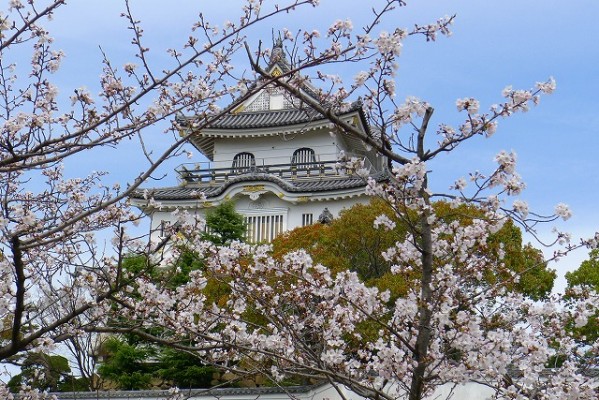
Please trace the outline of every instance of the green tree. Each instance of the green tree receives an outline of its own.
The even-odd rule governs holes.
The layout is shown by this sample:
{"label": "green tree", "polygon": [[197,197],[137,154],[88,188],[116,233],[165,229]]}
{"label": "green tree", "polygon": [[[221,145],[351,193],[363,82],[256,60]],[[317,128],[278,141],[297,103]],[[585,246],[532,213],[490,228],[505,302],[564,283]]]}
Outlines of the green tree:
{"label": "green tree", "polygon": [[207,231],[203,238],[218,245],[225,245],[236,240],[244,240],[246,229],[242,214],[236,213],[233,201],[227,201],[222,203],[206,213],[206,220]]}
{"label": "green tree", "polygon": [[[281,256],[289,251],[302,248],[309,252],[315,261],[328,266],[334,271],[351,270],[357,272],[362,279],[384,290],[390,290],[395,297],[404,295],[409,281],[418,276],[404,276],[390,273],[391,264],[381,254],[396,242],[404,239],[410,223],[410,215],[400,219],[387,203],[379,199],[374,199],[368,204],[359,204],[341,212],[339,217],[327,225],[317,224],[296,229],[277,238],[273,244],[274,256]],[[507,282],[507,287],[525,294],[535,299],[542,298],[551,292],[556,274],[554,270],[548,269],[540,251],[529,244],[523,245],[521,230],[510,220],[496,233],[490,237],[485,248],[480,250],[485,256],[497,259],[497,269],[487,272],[486,280],[490,283],[502,280]],[[472,206],[451,207],[447,202],[438,202],[433,205],[437,215],[447,222],[458,221],[462,225],[471,224],[473,219],[484,217],[480,210]],[[390,230],[373,227],[375,219],[383,213],[397,225]],[[515,272],[520,276],[516,281],[511,278],[511,272]]]}
{"label": "green tree", "polygon": [[[130,390],[147,388],[151,386],[151,377],[158,377],[180,387],[197,388],[209,387],[215,368],[207,366],[198,358],[187,353],[148,343],[129,335],[126,341],[115,338],[110,339],[103,345],[108,357],[100,364],[98,371],[101,377],[114,383],[118,388]],[[124,261],[124,268],[127,272],[135,274],[145,271],[155,282],[159,282],[166,287],[174,289],[188,282],[190,272],[204,268],[203,261],[193,252],[183,250],[172,268],[163,269],[151,267],[144,256],[128,256]],[[208,231],[203,238],[219,245],[225,245],[234,240],[242,240],[245,233],[245,227],[242,216],[236,212],[232,202],[225,202],[209,212],[206,217]],[[228,292],[226,284],[214,279],[209,279],[205,291],[209,300],[217,302],[226,297]]]}
{"label": "green tree", "polygon": [[159,358],[159,366],[157,370],[157,375],[163,379],[170,382],[180,388],[207,388],[211,386],[212,376],[216,370],[214,367],[208,366],[202,363],[200,359],[192,354],[167,348],[161,350]]}
{"label": "green tree", "polygon": [[589,258],[583,261],[578,269],[566,273],[565,277],[567,281],[567,285],[568,289],[572,289],[575,286],[580,286],[588,290],[592,290],[599,293],[599,249],[594,249],[589,254]]}
{"label": "green tree", "polygon": [[307,250],[317,262],[326,265],[336,272],[349,269],[357,272],[364,279],[371,279],[383,276],[389,270],[390,264],[380,255],[401,237],[405,236],[405,228],[399,224],[391,232],[373,228],[373,224],[376,217],[382,214],[392,218],[393,212],[386,203],[375,198],[368,204],[357,204],[349,209],[341,211],[340,216],[327,224],[315,224],[295,229],[276,238],[273,243],[274,256],[281,256],[290,251],[302,248]]}
{"label": "green tree", "polygon": [[150,387],[154,369],[151,365],[150,360],[156,355],[156,350],[152,347],[141,344],[132,337],[128,341],[115,337],[111,337],[105,342],[102,349],[105,354],[106,359],[98,368],[98,372],[101,378],[111,381],[118,389],[129,390],[133,390],[144,389]]}
{"label": "green tree", "polygon": [[[599,249],[594,249],[589,254],[589,258],[581,263],[578,269],[566,273],[565,277],[567,281],[566,298],[571,299],[581,296],[585,296],[584,291],[589,291],[599,293]],[[585,326],[576,329],[573,323],[569,328],[572,332],[575,338],[584,342],[591,343],[599,339],[599,310],[594,314],[594,318],[590,318],[588,322]],[[573,290],[575,286],[583,289],[582,292]]]}
{"label": "green tree", "polygon": [[9,389],[13,392],[18,392],[23,384],[35,389],[51,391],[72,390],[81,390],[81,381],[71,377],[71,370],[69,366],[68,361],[65,357],[40,353],[31,353],[25,359],[21,367],[21,373],[12,377],[8,383]]}
{"label": "green tree", "polygon": [[205,388],[209,387],[216,369],[203,363],[202,360],[192,354],[162,346],[148,344],[131,335],[122,338],[112,337],[104,343],[105,361],[99,365],[98,372],[101,378],[120,389],[125,390],[134,390],[151,388],[156,382],[153,378],[157,378],[165,383],[183,388]]}

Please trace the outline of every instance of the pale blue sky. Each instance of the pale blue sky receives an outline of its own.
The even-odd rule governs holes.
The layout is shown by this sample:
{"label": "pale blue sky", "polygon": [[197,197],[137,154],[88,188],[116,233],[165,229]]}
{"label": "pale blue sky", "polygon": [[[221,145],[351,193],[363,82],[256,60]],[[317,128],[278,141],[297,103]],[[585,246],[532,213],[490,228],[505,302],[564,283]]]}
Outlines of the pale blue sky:
{"label": "pale blue sky", "polygon": [[[433,123],[458,123],[462,117],[456,112],[455,99],[468,96],[479,98],[482,110],[501,100],[501,89],[510,84],[517,88],[528,88],[552,75],[557,80],[557,91],[551,96],[542,98],[540,105],[529,112],[500,122],[497,134],[489,140],[476,140],[434,165],[436,187],[447,187],[454,180],[474,169],[490,170],[493,157],[500,149],[513,150],[519,155],[519,171],[529,187],[522,196],[534,210],[550,213],[558,202],[570,204],[575,215],[564,227],[576,237],[590,235],[599,229],[599,212],[596,207],[599,182],[597,170],[597,150],[599,146],[598,79],[599,51],[596,18],[599,13],[599,2],[595,0],[579,0],[568,2],[553,0],[506,0],[499,2],[472,0],[411,0],[394,20],[385,22],[387,30],[429,22],[448,14],[457,14],[451,38],[440,37],[434,44],[411,38],[406,42],[397,81],[398,98],[413,95],[429,101],[436,109]],[[118,16],[122,9],[120,0],[75,0],[59,11],[51,27],[57,46],[68,54],[60,78],[65,96],[74,88],[84,86],[93,89],[100,72],[100,45],[119,65],[132,60],[130,41],[124,20]],[[225,19],[237,19],[239,1],[180,0],[167,2],[155,0],[131,0],[134,10],[143,23],[153,59],[159,63],[168,62],[163,50],[184,42],[197,13],[202,10],[220,25]],[[294,15],[279,18],[251,32],[249,42],[255,46],[260,38],[269,44],[271,28],[316,28],[322,32],[335,19],[353,18],[355,28],[368,12],[368,2],[352,0],[321,0],[322,7],[301,9]],[[78,164],[78,173],[90,169],[105,169],[113,172],[113,179],[123,181],[143,168],[139,159],[127,156],[112,157],[109,164],[105,156],[89,156]],[[584,251],[557,265],[560,271],[577,266],[585,256]],[[170,175],[165,181],[148,184],[152,186],[174,183],[171,164],[161,171]],[[168,144],[170,137],[162,135],[158,126],[155,133],[156,145]],[[122,151],[134,154],[136,143],[130,142]],[[239,70],[247,69],[245,58],[238,57]]]}

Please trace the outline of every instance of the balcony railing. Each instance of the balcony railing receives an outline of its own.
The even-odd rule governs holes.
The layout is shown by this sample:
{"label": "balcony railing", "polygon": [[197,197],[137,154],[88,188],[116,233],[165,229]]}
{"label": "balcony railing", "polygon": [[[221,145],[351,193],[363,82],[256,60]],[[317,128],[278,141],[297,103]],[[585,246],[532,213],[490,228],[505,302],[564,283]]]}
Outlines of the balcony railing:
{"label": "balcony railing", "polygon": [[[356,172],[354,167],[350,164],[339,163],[338,161],[318,161],[316,162],[290,163],[263,165],[256,165],[240,167],[204,168],[197,164],[183,164],[176,169],[180,179],[183,181],[191,183],[208,183],[225,182],[236,177],[250,175],[271,175],[288,180],[302,179],[329,178],[348,176],[353,176]],[[369,162],[365,162],[365,167],[371,171],[373,170]]]}

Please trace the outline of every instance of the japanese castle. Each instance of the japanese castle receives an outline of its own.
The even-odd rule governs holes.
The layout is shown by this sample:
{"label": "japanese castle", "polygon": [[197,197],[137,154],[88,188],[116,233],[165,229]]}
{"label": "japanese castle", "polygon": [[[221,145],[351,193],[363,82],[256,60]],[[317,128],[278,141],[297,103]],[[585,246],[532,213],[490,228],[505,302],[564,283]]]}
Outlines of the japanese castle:
{"label": "japanese castle", "polygon": [[[139,190],[132,198],[133,203],[152,218],[151,227],[153,233],[160,236],[163,228],[174,220],[172,212],[177,209],[203,214],[209,209],[229,200],[234,201],[237,212],[244,216],[247,226],[246,240],[253,243],[269,242],[282,232],[315,223],[329,221],[337,216],[342,209],[368,201],[365,191],[367,178],[371,177],[378,181],[386,179],[388,160],[369,147],[359,139],[336,129],[328,120],[305,104],[274,85],[269,85],[233,107],[231,111],[201,130],[193,130],[193,117],[183,117],[178,120],[185,134],[192,133],[191,143],[208,161],[182,165],[177,168],[179,186]],[[355,103],[336,116],[367,134],[377,136],[368,125],[360,103]],[[281,41],[277,41],[272,51],[267,71],[273,78],[291,70],[284,54]],[[318,90],[307,83],[300,90],[307,96],[318,99]],[[360,170],[347,165],[339,160],[359,160]]]}

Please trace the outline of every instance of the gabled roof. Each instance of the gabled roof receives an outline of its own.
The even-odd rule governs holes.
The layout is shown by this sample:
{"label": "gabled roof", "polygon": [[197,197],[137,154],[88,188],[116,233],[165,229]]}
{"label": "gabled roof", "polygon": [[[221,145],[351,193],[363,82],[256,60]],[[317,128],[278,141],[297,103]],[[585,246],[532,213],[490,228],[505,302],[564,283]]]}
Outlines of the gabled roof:
{"label": "gabled roof", "polygon": [[[316,129],[324,128],[329,125],[330,121],[298,99],[293,97],[272,83],[247,99],[234,101],[232,111],[218,118],[200,131],[194,127],[196,116],[178,117],[177,121],[184,130],[192,131],[191,143],[209,159],[213,161],[214,142],[215,138],[273,136],[292,133],[300,133]],[[275,42],[267,70],[272,77],[290,71],[291,67],[285,56],[280,38]],[[340,110],[338,115],[366,132],[371,134],[360,102],[354,102],[348,109]],[[302,82],[300,90],[305,94],[318,102],[320,97],[317,90],[308,82]],[[258,82],[264,82],[261,78],[252,85],[257,86]]]}
{"label": "gabled roof", "polygon": [[[192,134],[191,143],[210,160],[213,160],[214,142],[215,138],[232,138],[278,136],[294,133],[302,133],[318,129],[323,129],[331,125],[330,121],[311,108],[274,110],[255,112],[230,113],[223,116],[209,126]],[[357,126],[365,132],[372,135],[360,102],[356,102],[338,115],[347,122]],[[354,144],[361,148],[364,144],[358,140]],[[185,127],[187,121],[179,119],[179,123]],[[190,125],[189,129],[194,129]]]}

